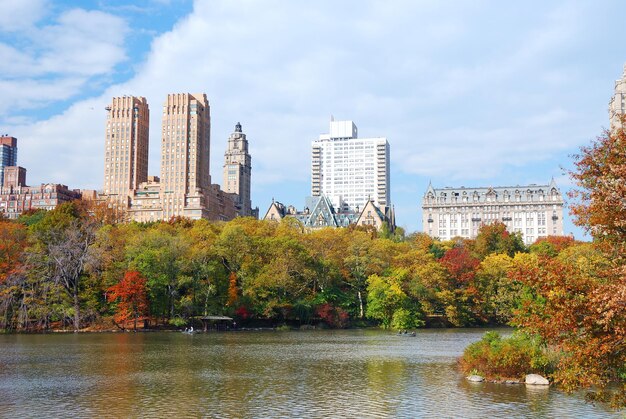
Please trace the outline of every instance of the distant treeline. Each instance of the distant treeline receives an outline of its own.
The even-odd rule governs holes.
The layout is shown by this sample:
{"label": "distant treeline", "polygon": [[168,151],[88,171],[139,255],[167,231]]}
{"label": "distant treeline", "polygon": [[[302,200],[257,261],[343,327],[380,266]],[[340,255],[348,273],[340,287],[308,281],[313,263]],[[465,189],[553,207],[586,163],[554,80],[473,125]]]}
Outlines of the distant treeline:
{"label": "distant treeline", "polygon": [[535,295],[529,285],[512,275],[527,266],[541,266],[553,260],[569,263],[582,258],[595,269],[608,263],[590,244],[576,242],[568,237],[549,237],[526,248],[519,234],[511,234],[499,223],[483,226],[476,240],[437,241],[419,232],[405,237],[401,229],[394,233],[358,227],[305,231],[297,221],[287,219],[280,223],[243,217],[224,223],[181,219],[145,224],[116,222],[113,212],[105,207],[78,201],[64,204],[54,210],[26,213],[16,221],[0,220],[0,328],[7,330],[40,330],[69,326],[78,330],[86,326],[119,323],[146,316],[164,324],[184,325],[191,318],[207,315],[228,315],[240,322],[264,320],[274,323],[313,324],[322,322],[331,327],[341,327],[368,322],[396,329],[408,329],[423,326],[428,316],[438,316],[452,326],[467,326],[508,323],[515,311]]}

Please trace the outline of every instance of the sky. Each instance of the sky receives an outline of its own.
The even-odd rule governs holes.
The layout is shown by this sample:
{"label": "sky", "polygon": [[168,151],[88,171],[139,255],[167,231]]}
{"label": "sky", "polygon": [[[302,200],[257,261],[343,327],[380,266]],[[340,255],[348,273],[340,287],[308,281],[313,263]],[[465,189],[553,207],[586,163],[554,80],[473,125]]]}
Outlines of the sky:
{"label": "sky", "polygon": [[[626,1],[528,1],[524,2],[411,0],[381,1],[330,1],[146,0],[139,2],[116,0],[70,1],[32,0],[0,0],[0,133],[18,137],[18,165],[28,168],[27,183],[56,182],[72,188],[103,189],[105,109],[115,95],[145,96],[151,109],[149,175],[159,175],[160,110],[167,93],[207,93],[211,108],[211,182],[220,184],[227,138],[238,121],[243,125],[252,155],[252,201],[263,216],[273,199],[302,208],[310,189],[310,141],[328,132],[330,118],[355,121],[361,137],[387,137],[391,148],[391,200],[395,208],[397,224],[410,232],[422,230],[421,200],[429,182],[438,187],[508,186],[549,183],[553,177],[564,193],[573,186],[566,172],[573,167],[573,155],[608,127],[607,105],[626,60]],[[565,233],[584,239],[584,233],[565,215]]]}

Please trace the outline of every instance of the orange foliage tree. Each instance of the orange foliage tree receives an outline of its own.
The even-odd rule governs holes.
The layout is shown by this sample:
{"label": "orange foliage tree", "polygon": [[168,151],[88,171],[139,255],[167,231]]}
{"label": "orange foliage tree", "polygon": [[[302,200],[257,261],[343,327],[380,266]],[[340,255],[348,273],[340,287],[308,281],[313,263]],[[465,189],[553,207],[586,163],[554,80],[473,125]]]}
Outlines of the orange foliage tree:
{"label": "orange foliage tree", "polygon": [[108,293],[107,298],[110,302],[118,300],[115,318],[116,323],[124,324],[130,318],[134,319],[134,330],[137,330],[137,320],[140,315],[145,315],[148,311],[148,303],[146,287],[146,279],[137,271],[127,271],[122,280],[117,284],[108,288]]}
{"label": "orange foliage tree", "polygon": [[571,192],[570,196],[576,200],[571,206],[572,212],[576,217],[575,222],[590,232],[596,241],[608,245],[617,257],[626,258],[626,132],[624,128],[626,121],[626,117],[622,117],[622,123],[621,128],[611,131],[606,131],[588,147],[582,147],[580,153],[576,155],[576,169],[569,174],[576,182],[579,187]]}
{"label": "orange foliage tree", "polygon": [[232,307],[236,305],[239,299],[239,293],[237,283],[237,274],[234,272],[230,272],[229,277],[228,296],[227,305]]}
{"label": "orange foliage tree", "polygon": [[21,265],[21,258],[27,243],[27,232],[25,227],[21,224],[3,220],[0,223],[0,283],[4,282],[8,276],[17,271]]}
{"label": "orange foliage tree", "polygon": [[557,348],[562,355],[553,378],[567,390],[596,385],[602,386],[619,379],[620,372],[624,367],[626,344],[626,309],[616,310],[615,302],[625,297],[624,293],[605,272],[598,276],[601,266],[590,266],[589,262],[593,257],[585,257],[584,263],[581,258],[573,261],[556,258],[542,258],[534,265],[516,266],[510,274],[512,278],[528,286],[532,292],[524,301],[513,322],[517,326],[521,327],[527,332],[541,336],[547,343]]}
{"label": "orange foliage tree", "polygon": [[[623,384],[622,393],[595,393],[595,399],[610,394],[614,404],[626,405],[626,131],[626,117],[622,117],[622,127],[612,131],[606,131],[589,146],[583,147],[576,157],[575,168],[570,174],[579,187],[569,194],[575,201],[571,206],[577,224],[583,227],[593,236],[594,246],[580,245],[563,249],[556,258],[543,257],[538,264],[525,266],[512,272],[512,277],[529,286],[534,298],[527,298],[513,322],[543,337],[547,343],[559,349],[562,357],[553,378],[566,389],[571,390],[581,387],[596,386],[603,387],[612,382]],[[585,246],[591,249],[584,252]]]}

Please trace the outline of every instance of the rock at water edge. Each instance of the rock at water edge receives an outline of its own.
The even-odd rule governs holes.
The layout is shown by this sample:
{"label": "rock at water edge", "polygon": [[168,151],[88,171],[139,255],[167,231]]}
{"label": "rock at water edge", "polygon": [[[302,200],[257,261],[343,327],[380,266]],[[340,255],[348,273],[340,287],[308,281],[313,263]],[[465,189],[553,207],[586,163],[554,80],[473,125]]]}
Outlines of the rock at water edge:
{"label": "rock at water edge", "polygon": [[476,375],[471,375],[465,378],[471,382],[483,382],[484,380],[484,378],[480,376]]}
{"label": "rock at water edge", "polygon": [[527,374],[525,380],[525,384],[530,385],[546,385],[546,386],[550,384],[548,380],[542,376],[538,374]]}

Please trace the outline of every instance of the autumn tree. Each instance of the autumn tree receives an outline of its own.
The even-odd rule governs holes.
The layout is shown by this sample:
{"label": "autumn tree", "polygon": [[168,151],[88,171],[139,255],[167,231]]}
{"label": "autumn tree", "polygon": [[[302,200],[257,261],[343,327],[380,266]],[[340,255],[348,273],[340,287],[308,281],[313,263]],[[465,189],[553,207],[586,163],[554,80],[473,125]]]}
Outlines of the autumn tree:
{"label": "autumn tree", "polygon": [[578,187],[572,190],[570,194],[574,201],[571,205],[571,210],[575,218],[575,223],[584,228],[593,236],[594,240],[607,246],[616,258],[626,258],[626,132],[624,128],[626,121],[625,115],[620,128],[612,131],[606,131],[588,146],[582,147],[579,153],[575,155],[575,170],[570,171],[570,175]]}
{"label": "autumn tree", "polygon": [[90,250],[96,238],[96,232],[99,227],[99,223],[82,210],[81,206],[74,202],[63,203],[55,209],[46,213],[41,221],[31,226],[35,241],[30,251],[32,269],[39,272],[61,287],[71,302],[74,331],[80,330],[81,310],[80,296],[84,276],[92,258],[98,257]]}
{"label": "autumn tree", "polygon": [[129,319],[133,318],[133,329],[137,331],[137,323],[139,316],[144,315],[148,313],[148,303],[146,287],[146,279],[137,271],[127,271],[124,275],[123,279],[117,284],[108,288],[107,300],[111,302],[117,301],[115,320],[118,324],[123,324]]}
{"label": "autumn tree", "polygon": [[136,238],[126,247],[126,257],[129,268],[140,272],[146,279],[151,302],[151,308],[156,314],[173,319],[176,313],[175,307],[179,289],[179,285],[185,266],[185,260],[189,247],[189,240],[173,226],[166,223],[158,223]]}
{"label": "autumn tree", "polygon": [[575,257],[542,258],[531,264],[515,265],[511,273],[512,278],[528,286],[530,291],[522,301],[520,309],[512,322],[528,332],[541,336],[548,344],[553,345],[560,350],[561,356],[558,367],[554,374],[554,380],[568,390],[595,385],[603,386],[619,378],[626,361],[626,311],[618,304],[625,296],[613,277],[606,276],[608,261],[604,260],[597,250],[588,245],[584,245],[587,255],[580,253]]}
{"label": "autumn tree", "polygon": [[371,275],[368,279],[368,296],[367,313],[368,317],[375,319],[380,320],[384,328],[405,329],[409,329],[424,326],[423,315],[418,301],[409,297],[405,291],[404,287],[408,279],[408,272],[404,269],[398,269],[385,276]]}
{"label": "autumn tree", "polygon": [[[476,286],[482,302],[482,311],[487,318],[491,323],[506,324],[511,320],[514,310],[518,307],[521,296],[523,292],[523,287],[521,283],[510,278],[508,273],[512,270],[513,264],[515,259],[504,253],[498,253],[496,254],[490,254],[481,261],[476,276]],[[523,258],[529,254],[519,253],[514,257],[517,259]]]}
{"label": "autumn tree", "polygon": [[358,317],[362,320],[365,316],[365,310],[366,300],[365,295],[367,291],[367,278],[371,275],[381,273],[386,266],[384,261],[382,260],[383,254],[373,251],[372,246],[373,238],[369,232],[356,229],[352,232],[350,244],[346,250],[346,254],[343,261],[345,268],[344,272],[346,285],[350,287],[357,298],[358,308]]}
{"label": "autumn tree", "polygon": [[24,250],[27,244],[27,230],[23,225],[6,220],[0,220],[0,284],[6,280],[8,276],[17,271],[20,267],[22,263],[22,258]]}
{"label": "autumn tree", "polygon": [[23,291],[21,284],[23,283],[24,277],[22,269],[24,262],[24,251],[27,245],[27,230],[23,225],[5,220],[0,220],[0,328],[6,329],[12,327],[14,323],[14,318],[20,308],[18,302]]}
{"label": "autumn tree", "polygon": [[529,287],[532,298],[526,298],[514,321],[519,326],[542,337],[547,343],[561,349],[562,358],[553,378],[568,390],[592,386],[604,387],[613,381],[623,384],[620,403],[626,405],[626,385],[623,380],[626,375],[626,171],[626,117],[622,117],[621,127],[612,131],[606,131],[589,146],[582,147],[579,154],[575,155],[575,169],[569,173],[578,186],[569,194],[574,201],[570,206],[576,222],[592,235],[595,244],[571,246],[561,251],[557,257],[543,257],[539,263],[516,268],[511,275]]}
{"label": "autumn tree", "polygon": [[495,223],[485,224],[480,227],[476,238],[473,245],[477,257],[483,259],[490,254],[495,253],[502,253],[512,257],[517,253],[527,251],[522,239],[521,233],[509,233],[505,224],[500,222],[493,222]]}
{"label": "autumn tree", "polygon": [[480,296],[475,283],[476,272],[481,261],[472,255],[467,245],[461,244],[448,250],[438,262],[447,270],[450,282],[448,286],[437,293],[437,297],[445,308],[445,313],[449,321],[456,326],[468,326],[485,320],[480,309]]}

